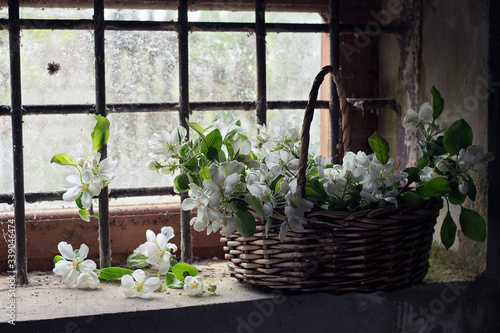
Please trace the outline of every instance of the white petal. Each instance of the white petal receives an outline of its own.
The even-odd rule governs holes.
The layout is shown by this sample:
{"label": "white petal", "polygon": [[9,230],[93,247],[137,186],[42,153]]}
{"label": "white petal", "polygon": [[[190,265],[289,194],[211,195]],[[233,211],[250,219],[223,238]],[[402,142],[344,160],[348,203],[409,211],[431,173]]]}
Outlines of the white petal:
{"label": "white petal", "polygon": [[75,175],[70,175],[66,177],[66,181],[69,185],[74,186],[79,186],[81,185],[81,181],[79,176]]}
{"label": "white petal", "polygon": [[143,287],[145,289],[152,292],[159,288],[161,284],[161,280],[157,277],[153,277],[149,278],[144,282]]}
{"label": "white petal", "polygon": [[67,259],[74,259],[75,257],[75,253],[74,253],[72,245],[67,243],[68,242],[60,242],[58,245],[58,249],[62,256]]}
{"label": "white petal", "polygon": [[141,290],[137,295],[138,297],[143,298],[145,299],[150,298],[150,297],[152,293],[151,291],[143,290]]}
{"label": "white petal", "polygon": [[97,184],[93,183],[88,186],[88,190],[92,196],[96,196],[100,194],[101,190],[101,187]]}
{"label": "white petal", "polygon": [[153,231],[148,229],[146,232],[147,243],[148,242],[150,242],[155,243],[156,241],[156,235]]}
{"label": "white petal", "polygon": [[86,184],[90,183],[94,178],[94,174],[89,170],[84,170],[82,173],[82,182]]}
{"label": "white petal", "polygon": [[157,242],[158,246],[161,250],[165,250],[167,246],[168,241],[167,240],[165,235],[160,233],[160,234],[157,235]]}
{"label": "white petal", "polygon": [[62,279],[64,284],[69,288],[73,286],[74,286],[77,281],[78,277],[78,273],[75,269],[71,269],[67,274],[63,275],[63,277]]}
{"label": "white petal", "polygon": [[79,251],[79,256],[80,260],[84,260],[87,256],[89,251],[89,247],[85,244],[81,244]]}
{"label": "white petal", "polygon": [[102,169],[108,171],[114,169],[117,165],[118,163],[119,162],[111,157],[108,157],[100,162],[100,164],[99,164]]}
{"label": "white petal", "polygon": [[161,233],[165,235],[168,241],[174,237],[175,236],[173,227],[167,226],[161,228]]}
{"label": "white petal", "polygon": [[87,259],[79,264],[79,267],[82,272],[90,273],[91,272],[96,269],[96,264],[93,260],[89,259]]}
{"label": "white petal", "polygon": [[77,199],[80,195],[82,191],[80,186],[76,187],[77,186],[69,188],[65,193],[64,193],[62,197],[64,201],[71,202]]}
{"label": "white petal", "polygon": [[81,199],[82,206],[84,209],[88,209],[91,207],[92,201],[92,197],[90,193],[88,192],[83,192]]}
{"label": "white petal", "polygon": [[130,275],[123,275],[121,279],[121,284],[123,288],[128,288],[126,289],[132,288],[135,286],[135,282],[132,276]]}
{"label": "white petal", "polygon": [[184,199],[181,205],[181,208],[185,211],[191,210],[192,209],[197,205],[197,201],[195,199],[191,198],[187,198],[185,199]]}
{"label": "white petal", "polygon": [[132,298],[138,296],[138,294],[135,289],[123,289],[124,294],[128,297]]}
{"label": "white petal", "polygon": [[143,270],[139,269],[137,270],[136,270],[132,273],[132,277],[138,282],[140,283],[144,281],[146,277],[145,272]]}
{"label": "white petal", "polygon": [[64,275],[68,274],[69,270],[73,269],[72,268],[72,264],[70,261],[62,260],[61,260],[56,263],[54,268],[53,271],[56,275],[64,276]]}

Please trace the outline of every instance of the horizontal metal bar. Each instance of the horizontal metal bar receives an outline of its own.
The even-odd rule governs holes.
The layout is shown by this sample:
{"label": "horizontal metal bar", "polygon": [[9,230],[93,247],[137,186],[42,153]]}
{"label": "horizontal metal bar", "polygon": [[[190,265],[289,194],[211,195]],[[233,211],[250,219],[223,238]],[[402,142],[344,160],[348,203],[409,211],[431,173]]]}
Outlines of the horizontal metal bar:
{"label": "horizontal metal bar", "polygon": [[[127,188],[111,189],[108,197],[112,198],[135,197],[148,196],[177,195],[175,192],[173,187],[142,187],[138,188]],[[55,191],[51,192],[43,192],[25,193],[25,202],[32,203],[44,201],[57,201],[62,200],[62,196],[66,191]],[[9,193],[10,194],[0,194],[0,203],[13,204],[14,200],[13,194]]]}
{"label": "horizontal metal bar", "polygon": [[[67,105],[23,105],[23,115],[58,114],[95,114],[95,106],[90,104],[69,104]],[[140,103],[118,104],[107,104],[108,113],[145,112],[166,112],[179,110],[179,104],[176,102],[167,102],[165,103]],[[190,110],[195,111],[236,110],[248,111],[255,110],[256,106],[255,101],[215,101],[211,102],[190,102]],[[392,108],[397,111],[397,105],[395,99],[377,98],[347,99],[348,106],[359,109],[382,108]],[[295,101],[267,101],[267,109],[275,110],[280,109],[305,109],[307,101],[297,100]],[[4,105],[0,105],[0,116],[5,116],[10,115],[10,106]],[[323,100],[316,101],[316,108],[327,109],[329,101]]]}
{"label": "horizontal metal bar", "polygon": [[[25,30],[93,30],[93,20],[77,19],[72,20],[64,19],[20,19],[20,27]],[[109,20],[105,22],[105,30],[134,31],[177,31],[178,27],[178,22],[172,21],[139,21]],[[399,21],[395,21],[385,25],[380,25],[374,21],[366,24],[339,24],[340,33],[351,33],[376,35],[380,33],[401,33],[406,27]],[[188,31],[227,32],[244,32],[251,33],[255,32],[255,23],[225,22],[188,22]],[[268,33],[329,33],[329,24],[279,23],[265,23],[265,31]],[[8,30],[8,19],[0,19],[0,30]]]}

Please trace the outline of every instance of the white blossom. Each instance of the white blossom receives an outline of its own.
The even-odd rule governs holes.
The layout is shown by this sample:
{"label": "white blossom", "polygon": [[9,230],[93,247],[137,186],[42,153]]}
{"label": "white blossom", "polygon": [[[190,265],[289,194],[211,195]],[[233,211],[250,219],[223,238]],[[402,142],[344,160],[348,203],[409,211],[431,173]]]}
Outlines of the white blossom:
{"label": "white blossom", "polygon": [[193,277],[194,276],[188,276],[185,278],[184,285],[184,290],[188,291],[191,296],[195,296],[201,294],[203,290],[203,282],[201,277],[197,276]]}
{"label": "white blossom", "polygon": [[151,277],[146,280],[146,276],[143,270],[139,269],[134,271],[131,275],[126,275],[122,276],[121,280],[121,284],[124,294],[128,297],[132,297],[149,298],[154,291],[158,289],[161,285],[161,280],[157,277]]}

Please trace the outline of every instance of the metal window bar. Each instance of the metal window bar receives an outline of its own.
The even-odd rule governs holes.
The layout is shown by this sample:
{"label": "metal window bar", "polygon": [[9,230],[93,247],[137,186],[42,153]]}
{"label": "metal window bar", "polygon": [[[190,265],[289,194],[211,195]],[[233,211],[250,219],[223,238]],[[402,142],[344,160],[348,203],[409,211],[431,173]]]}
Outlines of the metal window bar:
{"label": "metal window bar", "polygon": [[[307,101],[266,101],[265,36],[266,32],[281,32],[330,33],[330,61],[332,65],[339,66],[339,33],[352,33],[362,31],[362,25],[339,23],[339,0],[331,0],[330,22],[326,24],[265,23],[265,0],[255,0],[255,23],[195,22],[187,22],[188,0],[178,0],[178,22],[126,21],[104,21],[104,0],[94,0],[94,20],[69,20],[19,19],[19,0],[9,0],[9,19],[0,19],[0,29],[9,29],[11,79],[11,106],[0,106],[0,116],[11,115],[13,132],[14,170],[14,194],[0,194],[0,203],[14,204],[15,208],[16,231],[17,279],[21,284],[28,283],[27,274],[25,219],[25,202],[52,201],[61,199],[62,191],[30,193],[24,193],[22,133],[22,115],[45,114],[64,114],[91,113],[105,116],[109,113],[120,112],[157,112],[174,111],[179,112],[179,124],[187,128],[186,120],[191,111],[201,111],[227,109],[251,111],[256,109],[258,122],[262,124],[266,122],[267,109],[304,109]],[[67,29],[94,30],[95,35],[96,77],[96,105],[22,105],[21,92],[20,53],[19,46],[20,29]],[[180,90],[179,103],[138,103],[106,105],[104,73],[104,30],[178,31],[179,45],[179,80]],[[188,35],[189,31],[242,31],[256,34],[257,72],[258,87],[256,101],[189,102],[188,55]],[[99,199],[100,220],[99,222],[101,267],[110,266],[109,213],[109,198],[174,194],[173,187],[155,187],[153,188],[133,188],[113,189],[108,193],[105,189]],[[331,155],[338,162],[340,148],[338,144],[341,137],[340,116],[336,106],[335,89],[333,89],[329,101],[318,101],[318,107],[330,109],[332,134]],[[181,260],[191,262],[191,232],[189,224],[190,212],[181,212]],[[395,99],[351,99],[347,102],[358,109],[389,107],[396,109]],[[396,21],[382,27],[382,33],[401,33],[405,28],[400,22]],[[103,159],[106,155],[106,147],[101,152]]]}

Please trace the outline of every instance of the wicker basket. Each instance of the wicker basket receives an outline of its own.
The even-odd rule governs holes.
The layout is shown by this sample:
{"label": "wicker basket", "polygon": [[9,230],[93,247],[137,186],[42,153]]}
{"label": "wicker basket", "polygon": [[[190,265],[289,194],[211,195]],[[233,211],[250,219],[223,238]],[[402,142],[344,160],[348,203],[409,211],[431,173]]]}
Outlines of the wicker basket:
{"label": "wicker basket", "polygon": [[[275,216],[267,238],[265,234],[265,224],[257,218],[257,231],[253,237],[243,238],[239,233],[220,239],[224,243],[230,274],[246,284],[294,291],[371,292],[405,287],[421,281],[427,272],[429,253],[437,217],[443,205],[442,198],[434,198],[417,203],[356,212],[316,211],[306,215],[308,223],[302,233],[288,232],[284,241],[280,241],[278,237],[280,224],[284,222]],[[302,133],[302,146],[301,157],[308,156],[307,151],[309,144],[309,129],[319,87],[325,75],[331,73],[337,86],[337,90],[340,100],[341,110],[345,112],[345,98],[338,72],[328,65],[319,73],[314,82],[306,109]],[[305,167],[307,162],[302,157],[299,163],[298,185],[304,193],[305,185]]]}

